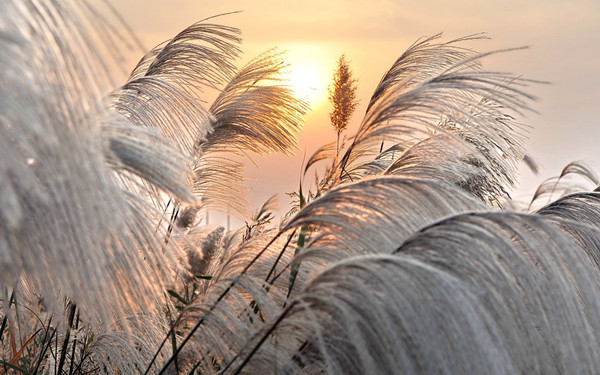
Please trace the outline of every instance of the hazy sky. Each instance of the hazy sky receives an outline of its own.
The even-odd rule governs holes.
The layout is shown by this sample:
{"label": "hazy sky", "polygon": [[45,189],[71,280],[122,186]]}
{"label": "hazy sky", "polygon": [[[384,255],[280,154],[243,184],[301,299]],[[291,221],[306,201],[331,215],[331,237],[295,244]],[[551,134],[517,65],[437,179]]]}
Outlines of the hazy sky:
{"label": "hazy sky", "polygon": [[[600,0],[578,1],[445,1],[333,0],[259,1],[129,0],[125,2],[114,2],[116,7],[149,49],[196,21],[212,15],[239,10],[244,12],[223,17],[216,21],[242,29],[244,57],[240,65],[263,51],[276,46],[287,51],[287,57],[293,68],[312,74],[317,90],[312,112],[306,118],[305,129],[300,135],[298,156],[286,158],[278,155],[265,158],[252,157],[260,169],[248,162],[247,176],[258,180],[251,181],[253,206],[258,206],[273,193],[291,191],[297,188],[304,150],[309,157],[317,147],[336,138],[329,124],[326,92],[337,58],[345,52],[359,81],[358,97],[362,100],[352,120],[356,123],[362,118],[364,107],[380,78],[402,52],[418,38],[444,32],[443,41],[484,31],[493,39],[469,44],[481,52],[512,47],[531,46],[527,50],[494,56],[484,61],[484,68],[511,72],[535,80],[550,81],[551,85],[534,85],[527,90],[539,98],[532,106],[538,113],[531,113],[519,120],[533,127],[529,136],[528,151],[542,167],[540,175],[534,176],[524,168],[521,169],[521,187],[514,195],[521,198],[531,194],[539,182],[548,177],[558,175],[563,166],[574,160],[585,160],[600,173],[600,32]],[[288,201],[282,194],[282,204]]]}

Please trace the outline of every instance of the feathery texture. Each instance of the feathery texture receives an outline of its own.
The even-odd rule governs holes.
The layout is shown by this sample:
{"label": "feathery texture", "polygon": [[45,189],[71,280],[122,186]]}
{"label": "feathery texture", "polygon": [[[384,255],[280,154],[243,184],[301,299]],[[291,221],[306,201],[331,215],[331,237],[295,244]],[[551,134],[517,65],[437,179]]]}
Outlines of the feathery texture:
{"label": "feathery texture", "polygon": [[336,142],[331,142],[322,146],[318,149],[313,154],[306,163],[304,170],[305,175],[308,169],[316,163],[323,160],[332,159],[336,156]]}
{"label": "feathery texture", "polygon": [[599,269],[571,238],[550,220],[538,216],[507,213],[479,213],[455,216],[428,227],[409,239],[392,255],[358,256],[336,263],[313,279],[279,315],[266,324],[227,368],[232,373],[258,373],[269,368],[284,373],[314,372],[359,374],[446,373],[550,373],[593,372],[600,362],[594,346],[598,340],[597,327],[600,322],[598,306]]}
{"label": "feathery texture", "polygon": [[329,191],[320,198],[311,202],[288,222],[282,231],[301,226],[312,226],[321,233],[332,234],[336,240],[328,245],[333,249],[351,250],[355,252],[371,251],[390,252],[400,243],[415,231],[432,222],[455,213],[486,209],[483,205],[451,185],[439,181],[400,176],[381,176],[339,186]]}
{"label": "feathery texture", "polygon": [[[278,230],[271,225],[274,200],[269,200],[238,233],[198,226],[199,202],[221,201],[233,208],[241,164],[226,158],[224,153],[291,151],[305,106],[277,76],[285,66],[276,52],[265,53],[237,72],[233,65],[239,39],[237,30],[200,21],[145,55],[124,85],[107,100],[115,81],[111,65],[120,61],[121,36],[87,3],[13,0],[0,4],[0,273],[3,304],[0,341],[23,323],[39,327],[46,337],[39,340],[49,353],[21,361],[35,372],[90,371],[114,373],[268,373],[391,374],[412,373],[594,373],[600,366],[600,228],[600,199],[597,191],[566,196],[531,214],[486,211],[485,203],[495,207],[512,183],[515,163],[524,157],[519,126],[511,115],[527,108],[529,97],[517,86],[527,82],[502,73],[479,71],[479,60],[485,57],[456,45],[479,35],[434,45],[436,37],[416,42],[392,67],[375,90],[358,133],[340,161],[336,159],[319,194]],[[77,306],[93,325],[96,313],[105,323],[85,328],[98,336],[84,340],[73,318]],[[47,308],[64,305],[70,314],[64,329],[52,324]],[[201,92],[224,85],[213,105],[204,110]],[[572,163],[560,176],[577,172],[597,184],[592,171]],[[306,169],[332,152],[327,145],[310,158]],[[172,214],[166,238],[159,222],[170,207]],[[76,346],[84,347],[80,364],[74,363]],[[157,342],[172,324],[163,344]],[[127,322],[107,329],[108,322]],[[27,318],[17,313],[25,305]]]}
{"label": "feathery texture", "polygon": [[[297,248],[293,261],[286,245],[268,244],[246,257],[223,263],[222,272],[230,276],[221,288],[206,290],[193,325],[187,336],[196,347],[201,359],[197,364],[205,371],[211,372],[209,357],[215,357],[220,370],[227,363],[226,372],[244,364],[243,357],[251,358],[251,366],[242,370],[248,373],[264,372],[275,368],[284,372],[375,373],[403,372],[393,364],[398,355],[386,357],[385,352],[396,339],[391,338],[379,347],[361,336],[376,337],[359,329],[389,331],[389,323],[402,320],[399,307],[379,309],[381,299],[398,305],[407,298],[393,292],[381,282],[371,284],[367,275],[378,275],[380,269],[371,270],[367,265],[362,276],[340,272],[340,283],[348,282],[351,287],[328,284],[321,290],[327,297],[340,288],[339,305],[335,298],[323,298],[325,306],[317,305],[312,310],[303,299],[318,298],[319,280],[339,264],[369,261],[359,254],[392,251],[413,233],[431,223],[464,211],[481,211],[486,208],[473,197],[490,204],[505,192],[504,186],[511,183],[514,165],[522,156],[519,129],[505,109],[522,110],[529,96],[509,85],[510,75],[477,71],[478,60],[484,56],[453,46],[467,38],[441,45],[430,45],[428,40],[414,46],[399,60],[374,96],[362,126],[340,164],[334,166],[325,186],[326,193],[303,208],[277,234],[277,242],[281,243],[283,234],[288,233],[290,243]],[[465,295],[456,305],[447,298],[448,308],[470,317],[455,323],[455,333],[447,335],[444,348],[450,348],[461,339],[479,348],[496,342],[485,328],[493,327],[492,315],[478,304],[477,293],[453,281],[448,283]],[[467,356],[454,360],[448,372],[473,372],[498,367],[509,373],[516,367],[504,359],[511,355],[500,345],[485,353],[476,352],[472,358],[486,358],[477,363]],[[418,349],[407,346],[392,348],[415,358],[416,363],[406,362],[405,371],[441,371],[445,365],[442,360],[427,367],[428,352],[420,359]],[[380,145],[382,139],[398,141],[367,167],[361,161],[374,152],[369,148]],[[226,331],[248,340],[243,350],[240,341],[215,342],[215,332]],[[423,71],[394,81],[403,74],[398,64],[422,66]],[[359,308],[351,300],[362,303],[372,316],[352,316]],[[401,175],[365,179],[371,171]],[[269,309],[257,316],[256,301],[259,297]],[[447,161],[438,168],[427,159],[433,155]],[[309,162],[321,161],[327,150],[322,148]],[[354,179],[350,175],[363,180],[331,188],[340,182]],[[295,274],[315,278],[307,285],[307,279],[294,281]],[[251,329],[246,332],[241,318],[251,320]],[[280,313],[277,308],[281,305],[281,293],[288,295]],[[423,322],[423,327],[435,324],[435,309],[430,322]],[[443,286],[438,293],[447,296],[453,295]],[[397,268],[389,267],[390,278],[396,277]],[[417,298],[422,291],[416,288],[412,295]],[[425,312],[432,307],[425,304],[420,306]],[[313,237],[307,246],[303,244],[309,236]],[[453,356],[443,351],[440,358]],[[351,304],[345,313],[343,303]],[[286,288],[281,279],[290,281]],[[449,323],[439,321],[441,328]],[[279,264],[284,269],[274,271]],[[404,162],[396,163],[404,155]],[[289,234],[293,228],[301,230]]]}
{"label": "feathery texture", "polygon": [[[268,369],[282,373],[377,374],[428,373],[483,373],[496,367],[499,373],[510,373],[512,368],[501,348],[494,341],[495,328],[492,320],[477,303],[476,296],[454,279],[433,268],[417,262],[383,254],[353,258],[336,264],[319,275],[282,313],[280,317],[263,329],[263,334],[270,334],[267,341],[262,343],[257,353],[250,351],[259,344],[253,339],[227,373],[259,373]],[[465,353],[472,353],[478,362],[470,363]],[[424,301],[436,301],[436,309]],[[242,358],[251,360],[244,365]]]}
{"label": "feathery texture", "polygon": [[116,111],[121,113],[136,125],[159,128],[191,157],[198,151],[198,145],[206,140],[207,135],[212,132],[211,119],[205,108],[201,94],[205,88],[215,88],[233,77],[235,70],[233,60],[239,55],[240,51],[236,44],[240,42],[238,29],[200,21],[187,28],[170,40],[154,48],[141,60],[133,71],[128,81],[114,96],[114,106]]}
{"label": "feathery texture", "polygon": [[96,13],[85,5],[68,2],[57,3],[9,1],[0,6],[0,26],[4,33],[0,41],[1,82],[0,105],[0,179],[2,183],[0,237],[0,281],[4,287],[14,288],[19,278],[24,277],[37,281],[47,304],[51,306],[61,305],[60,299],[65,295],[74,298],[83,309],[108,316],[150,305],[160,293],[162,280],[166,277],[170,262],[163,254],[147,218],[148,208],[124,191],[116,173],[123,168],[184,197],[191,197],[179,184],[182,178],[171,180],[173,168],[163,172],[165,147],[152,147],[163,142],[158,136],[129,129],[121,122],[102,126],[112,115],[103,109],[102,102],[114,81],[108,66],[114,62],[116,51],[103,55],[108,29],[97,27]]}
{"label": "feathery texture", "polygon": [[293,90],[285,85],[281,75],[286,66],[281,57],[281,53],[272,50],[262,54],[250,62],[238,72],[225,87],[210,107],[209,111],[213,117],[212,122],[214,132],[211,138],[203,147],[207,149],[214,148],[223,148],[230,149],[232,143],[242,146],[246,149],[256,152],[271,152],[275,151],[288,152],[296,145],[295,133],[299,128],[304,114],[308,109],[308,105],[302,100],[295,97]]}
{"label": "feathery texture", "polygon": [[570,235],[573,240],[587,253],[600,269],[600,244],[597,232],[600,221],[600,194],[596,192],[585,192],[565,196],[539,209],[536,213],[554,219],[561,228]]}
{"label": "feathery texture", "polygon": [[282,54],[273,50],[261,54],[235,73],[222,90],[209,109],[210,116],[207,125],[211,130],[205,139],[197,143],[194,155],[194,169],[193,190],[196,195],[203,197],[205,203],[214,203],[213,208],[226,207],[227,210],[232,209],[243,217],[247,215],[246,191],[243,184],[243,165],[238,161],[231,159],[231,155],[242,155],[248,150],[256,153],[289,152],[296,146],[296,134],[302,123],[302,117],[308,109],[307,102],[295,97],[292,90],[286,86],[283,76],[284,70],[287,66],[282,59]]}
{"label": "feathery texture", "polygon": [[[479,54],[457,45],[468,40],[482,37],[477,35],[442,43],[433,43],[440,35],[414,43],[398,60],[386,74],[373,94],[360,128],[339,163],[328,178],[330,186],[345,181],[351,181],[367,172],[377,172],[369,167],[365,168],[364,163],[371,163],[384,141],[399,144],[399,148],[406,151],[395,161],[390,161],[388,173],[419,173],[421,177],[441,178],[446,177],[486,203],[494,203],[498,197],[507,194],[507,188],[513,184],[516,163],[524,157],[522,131],[511,114],[519,113],[527,108],[527,101],[534,98],[518,88],[529,82],[505,73],[487,72],[480,69],[480,60],[493,53]],[[434,157],[443,164],[438,166],[430,161]]]}
{"label": "feathery texture", "polygon": [[[577,192],[587,191],[593,186],[597,185],[600,181],[593,170],[583,162],[572,162],[563,168],[559,176],[550,178],[542,182],[535,191],[528,208],[530,210],[541,203],[542,206],[551,202],[554,196],[558,197]],[[585,180],[588,186],[579,183],[575,183],[575,177],[579,177],[579,180]],[[589,183],[593,184],[591,187]]]}
{"label": "feathery texture", "polygon": [[[152,357],[161,337],[165,334],[165,327],[156,324],[155,320],[137,316],[127,321],[128,331],[113,327],[105,332],[100,332],[90,343],[85,360],[82,363],[81,373],[122,374],[138,374],[142,373]],[[170,354],[166,352],[160,356],[161,361]]]}
{"label": "feathery texture", "polygon": [[[283,240],[269,247],[260,259],[256,260],[256,254],[267,245],[274,232],[270,231],[255,236],[243,242],[238,238],[217,251],[212,257],[205,271],[211,276],[211,280],[204,283],[194,301],[184,309],[179,326],[189,336],[189,341],[177,356],[178,366],[186,371],[190,371],[193,366],[197,366],[202,373],[213,373],[230,361],[241,350],[246,338],[251,337],[264,325],[265,321],[275,316],[284,302],[290,273],[287,272],[269,287],[265,288],[265,277],[273,265],[273,260],[279,256]],[[290,252],[283,253],[282,263],[290,263]],[[164,367],[173,373],[175,367],[175,360]],[[302,286],[306,279],[301,275],[298,279],[298,284]]]}

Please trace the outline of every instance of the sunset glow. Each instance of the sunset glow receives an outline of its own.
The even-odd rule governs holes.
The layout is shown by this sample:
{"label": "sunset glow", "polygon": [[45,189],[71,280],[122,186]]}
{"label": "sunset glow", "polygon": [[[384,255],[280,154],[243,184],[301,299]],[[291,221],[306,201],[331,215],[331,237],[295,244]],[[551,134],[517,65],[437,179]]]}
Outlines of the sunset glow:
{"label": "sunset glow", "polygon": [[321,92],[320,88],[321,84],[318,79],[317,74],[309,68],[305,67],[299,67],[292,70],[289,75],[289,84],[295,92],[296,96],[300,98],[305,99],[311,104],[318,97]]}
{"label": "sunset glow", "polygon": [[[537,177],[525,167],[519,172],[522,190],[517,197],[536,189],[539,180],[556,175],[566,163],[576,159],[599,160],[596,119],[600,117],[600,110],[597,104],[599,59],[593,32],[600,21],[599,1],[584,0],[575,7],[569,3],[509,2],[460,2],[460,6],[443,2],[405,4],[397,1],[368,2],[359,0],[326,2],[309,0],[300,2],[261,1],[205,2],[181,0],[175,8],[170,2],[131,0],[117,3],[116,7],[148,49],[174,36],[184,28],[206,17],[238,10],[244,11],[212,20],[242,30],[243,40],[241,65],[269,49],[276,48],[283,52],[288,68],[289,85],[301,96],[307,96],[311,109],[299,138],[299,154],[284,158],[277,156],[265,161],[267,166],[247,173],[254,179],[251,199],[257,205],[272,196],[274,184],[279,192],[288,192],[297,188],[298,176],[288,176],[285,172],[292,166],[299,170],[305,152],[309,156],[325,142],[333,141],[334,133],[329,124],[330,104],[327,99],[327,87],[331,82],[335,63],[342,53],[346,55],[358,81],[359,107],[351,121],[356,129],[373,90],[394,61],[417,39],[442,32],[447,40],[484,31],[491,40],[476,42],[470,46],[482,52],[521,46],[532,46],[516,55],[502,54],[491,56],[484,62],[490,69],[517,72],[525,77],[546,81],[552,81],[553,85],[539,85],[532,88],[534,95],[541,98],[534,108],[545,116],[530,116],[522,120],[534,128],[529,137],[530,152],[544,168]],[[593,135],[581,140],[580,134],[589,132]],[[130,64],[137,63],[137,54]],[[565,154],[555,151],[564,148]]]}
{"label": "sunset glow", "polygon": [[323,102],[327,100],[327,80],[325,72],[317,66],[313,64],[305,64],[291,64],[289,73],[287,75],[288,82],[287,83],[294,91],[297,97],[304,99],[310,104],[312,108],[322,104]]}
{"label": "sunset glow", "polygon": [[426,374],[600,373],[600,200],[600,0],[528,2],[355,0],[304,1],[0,0],[0,353],[0,374],[191,374]]}

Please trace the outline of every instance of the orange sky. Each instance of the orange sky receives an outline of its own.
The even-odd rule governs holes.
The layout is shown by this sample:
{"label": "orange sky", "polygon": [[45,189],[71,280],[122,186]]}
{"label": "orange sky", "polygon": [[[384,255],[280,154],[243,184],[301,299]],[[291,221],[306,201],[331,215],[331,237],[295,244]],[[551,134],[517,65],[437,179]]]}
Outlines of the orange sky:
{"label": "orange sky", "polygon": [[[359,82],[358,97],[362,100],[354,116],[354,124],[360,120],[369,97],[381,77],[400,54],[418,38],[444,32],[444,40],[485,31],[492,40],[468,44],[481,52],[511,47],[532,46],[528,50],[497,56],[484,61],[484,67],[523,75],[527,78],[549,81],[553,84],[530,87],[529,91],[540,98],[532,106],[539,114],[531,113],[521,121],[533,126],[527,150],[542,166],[541,174],[536,177],[522,167],[520,187],[514,195],[517,199],[530,195],[540,181],[548,177],[558,175],[562,167],[573,160],[586,160],[600,173],[600,57],[600,0],[567,1],[451,1],[333,0],[258,1],[130,0],[125,2],[115,2],[115,6],[148,48],[161,42],[198,20],[221,13],[242,10],[242,13],[225,16],[217,21],[242,29],[244,57],[241,65],[261,52],[276,46],[286,51],[289,63],[316,74],[321,82],[312,113],[307,116],[296,157],[252,157],[260,169],[248,162],[247,175],[255,180],[250,182],[252,204],[256,207],[271,195],[296,189],[300,175],[302,156],[305,150],[308,158],[318,146],[335,139],[328,118],[329,105],[326,99],[326,89],[339,55],[345,53]],[[287,199],[282,193],[282,205],[287,205]]]}

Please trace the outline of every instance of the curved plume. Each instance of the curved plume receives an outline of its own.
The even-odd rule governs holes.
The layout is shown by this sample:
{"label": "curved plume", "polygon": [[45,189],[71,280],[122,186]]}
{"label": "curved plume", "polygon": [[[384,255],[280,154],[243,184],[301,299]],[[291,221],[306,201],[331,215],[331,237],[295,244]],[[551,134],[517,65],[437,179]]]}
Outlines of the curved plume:
{"label": "curved plume", "polygon": [[226,369],[225,373],[260,373],[270,367],[284,373],[371,374],[435,373],[511,373],[513,368],[504,349],[494,336],[500,333],[492,318],[480,304],[475,294],[452,277],[420,262],[382,254],[352,258],[336,264],[319,275],[307,287],[281,314],[264,328]]}
{"label": "curved plume", "polygon": [[[184,106],[184,110],[176,110],[165,104],[149,102],[153,109],[148,110],[146,104],[138,109],[135,105],[129,106],[137,113],[155,118],[178,130],[182,125],[186,131],[167,130],[169,134],[174,131],[177,135],[173,137],[180,143],[185,145],[193,162],[193,190],[196,196],[202,197],[203,204],[215,203],[212,208],[232,210],[243,217],[248,213],[242,174],[242,164],[232,159],[226,153],[242,155],[248,150],[259,153],[278,152],[289,152],[296,144],[295,134],[301,126],[302,118],[308,108],[307,104],[293,95],[293,91],[283,83],[282,72],[286,67],[280,53],[270,51],[259,56],[237,72],[228,66],[227,53],[233,57],[232,46],[222,39],[234,39],[229,33],[234,29],[212,25],[205,29],[199,22],[175,38],[163,48],[159,47],[141,62],[132,75],[133,80],[125,86],[122,95],[133,92],[135,101],[144,100],[137,91],[132,91],[130,86],[139,84],[146,88],[146,78],[158,77],[161,87],[173,88],[174,92],[156,92],[165,96],[164,100],[178,106]],[[207,77],[187,74],[188,65],[182,71],[167,69],[163,73],[156,61],[171,59],[183,65],[183,58],[190,59],[188,49],[197,52],[193,57],[211,66],[210,70],[223,71],[227,73],[224,77]],[[192,93],[172,85],[185,83],[187,87],[199,87],[204,81],[216,86],[221,78],[228,82],[206,112]],[[182,49],[179,45],[183,39],[187,45],[198,40],[209,41],[215,46],[208,49],[193,44]],[[181,212],[185,216],[198,208],[192,207]],[[159,118],[165,109],[168,117],[164,121]],[[211,38],[204,36],[213,32],[218,34]],[[183,113],[183,118],[172,118]],[[172,49],[167,54],[164,49]]]}
{"label": "curved plume", "polygon": [[171,260],[164,255],[149,219],[154,213],[145,200],[146,196],[157,194],[153,187],[133,179],[143,195],[135,198],[123,189],[122,177],[131,171],[166,190],[178,194],[183,200],[192,197],[185,187],[185,176],[176,165],[182,157],[157,134],[132,128],[103,109],[103,100],[114,85],[113,66],[120,61],[119,51],[125,41],[111,34],[111,30],[91,7],[77,2],[32,2],[15,0],[0,4],[0,58],[3,68],[0,72],[0,177],[2,183],[0,237],[0,282],[4,288],[13,288],[19,279],[24,277],[37,282],[46,304],[54,307],[62,305],[61,298],[71,296],[83,310],[92,315],[97,313],[110,321],[111,315],[153,306],[162,294],[164,280],[168,279]]}
{"label": "curved plume", "polygon": [[[371,97],[367,108],[367,112],[382,97],[390,91],[396,91],[399,85],[404,86],[409,86],[416,85],[442,73],[448,68],[476,54],[474,51],[469,49],[460,47],[456,43],[485,38],[484,34],[477,34],[449,41],[445,43],[431,44],[442,36],[441,33],[430,37],[418,40],[414,43],[397,59],[389,70],[384,75]],[[474,66],[479,66],[479,62],[473,61]]]}
{"label": "curved plume", "polygon": [[[528,82],[505,73],[488,72],[480,70],[480,60],[493,53],[477,54],[456,44],[479,36],[468,37],[441,44],[432,44],[439,35],[414,44],[400,57],[384,77],[373,96],[361,125],[351,144],[342,157],[337,168],[337,175],[332,176],[334,185],[340,181],[352,180],[357,170],[364,174],[365,167],[381,147],[382,141],[390,141],[406,151],[408,162],[400,159],[391,165],[388,174],[406,168],[420,167],[420,163],[424,163],[423,170],[431,169],[431,176],[437,178],[451,171],[447,178],[463,185],[471,185],[471,192],[486,203],[495,202],[513,182],[516,163],[524,157],[522,131],[510,113],[520,113],[527,108],[527,101],[534,98],[518,88]],[[443,158],[445,164],[436,171],[428,160],[432,151]]]}
{"label": "curved plume", "polygon": [[528,209],[530,209],[538,203],[544,198],[548,198],[544,204],[548,204],[552,200],[554,195],[561,196],[577,192],[589,190],[590,186],[585,187],[575,183],[567,177],[572,177],[576,176],[580,177],[596,186],[600,181],[593,170],[591,170],[584,162],[572,162],[563,168],[559,176],[550,178],[544,181],[539,185],[534,194],[529,205]]}
{"label": "curved plume", "polygon": [[446,373],[485,373],[502,374],[519,372],[552,373],[595,370],[600,362],[600,357],[589,343],[599,342],[597,327],[600,323],[598,269],[573,241],[550,220],[538,216],[507,213],[476,213],[451,217],[427,228],[406,241],[393,255],[375,255],[354,257],[335,264],[314,278],[279,315],[270,321],[225,368],[224,373],[259,373],[269,367],[287,373],[321,372],[357,374]]}
{"label": "curved plume", "polygon": [[[101,130],[103,138],[105,139],[104,152],[107,163],[118,173],[121,180],[129,191],[136,191],[142,194],[150,188],[135,189],[131,186],[139,186],[138,176],[156,187],[172,194],[184,202],[194,203],[196,198],[190,189],[189,179],[191,178],[191,172],[188,167],[189,160],[179,153],[169,141],[159,136],[158,132],[154,129],[145,128],[132,126],[127,120],[117,115],[107,115],[111,120],[105,120]],[[154,195],[158,198],[159,194],[157,191]]]}
{"label": "curved plume", "polygon": [[212,125],[214,132],[209,139],[202,146],[204,150],[217,149],[223,149],[232,150],[231,146],[256,152],[290,152],[296,142],[295,134],[300,128],[302,117],[308,109],[307,103],[295,97],[293,90],[282,82],[282,71],[287,67],[281,57],[281,53],[274,50],[262,54],[253,60],[240,70],[225,87],[209,109],[212,116]]}
{"label": "curved plume", "polygon": [[371,161],[359,164],[351,170],[347,171],[347,176],[352,182],[366,177],[380,175],[384,174],[397,159],[405,152],[408,145],[395,144],[384,150],[382,149],[380,153]]}
{"label": "curved plume", "polygon": [[332,235],[328,241],[330,247],[355,252],[367,251],[390,252],[400,243],[415,231],[432,222],[460,212],[485,209],[485,207],[457,189],[443,182],[404,176],[381,176],[350,184],[342,185],[330,190],[320,198],[311,202],[291,219],[281,231],[285,231],[295,227],[310,226],[318,229],[320,234],[327,233]]}
{"label": "curved plume", "polygon": [[[540,216],[499,212],[457,216],[435,225],[409,240],[398,249],[400,255],[426,261],[462,280],[481,295],[482,302],[493,315],[502,328],[504,344],[518,369],[543,373],[570,371],[574,368],[594,368],[600,359],[593,351],[578,349],[582,342],[598,342],[597,327],[600,323],[597,293],[599,280],[597,268],[585,251],[576,244],[568,232],[562,231],[555,221]],[[595,237],[600,237],[596,230]]]}
{"label": "curved plume", "polygon": [[116,111],[121,113],[133,123],[140,126],[158,128],[167,136],[175,141],[187,155],[191,156],[197,152],[198,144],[205,141],[208,134],[212,132],[210,115],[206,111],[205,104],[200,95],[205,88],[215,88],[232,78],[236,70],[233,61],[240,52],[236,44],[240,42],[238,29],[206,23],[205,20],[196,23],[182,31],[172,39],[154,48],[141,60],[133,71],[128,81],[114,96],[114,106]]}
{"label": "curved plume", "polygon": [[600,228],[600,194],[596,192],[589,192],[585,193],[578,193],[565,196],[553,202],[538,210],[536,213],[550,218],[556,220],[558,225],[574,239],[579,245],[591,258],[600,270],[600,242],[597,232]]}
{"label": "curved plume", "polygon": [[334,158],[336,154],[336,142],[331,142],[322,146],[316,151],[313,154],[306,163],[304,170],[304,175],[311,166],[320,161]]}
{"label": "curved plume", "polygon": [[259,153],[284,152],[289,153],[296,145],[296,133],[301,127],[302,117],[308,109],[307,103],[295,97],[293,91],[285,85],[282,73],[287,66],[282,59],[282,54],[275,51],[269,51],[259,56],[238,71],[224,88],[209,109],[211,132],[204,141],[198,143],[195,158],[194,168],[196,176],[194,180],[194,191],[204,197],[233,209],[245,215],[245,191],[242,186],[241,164],[225,157],[226,153],[242,155],[247,151]]}

